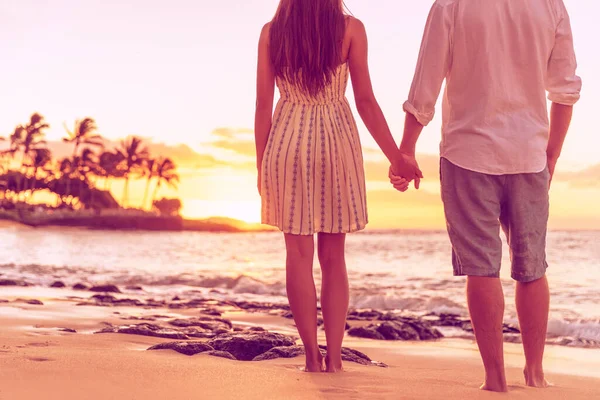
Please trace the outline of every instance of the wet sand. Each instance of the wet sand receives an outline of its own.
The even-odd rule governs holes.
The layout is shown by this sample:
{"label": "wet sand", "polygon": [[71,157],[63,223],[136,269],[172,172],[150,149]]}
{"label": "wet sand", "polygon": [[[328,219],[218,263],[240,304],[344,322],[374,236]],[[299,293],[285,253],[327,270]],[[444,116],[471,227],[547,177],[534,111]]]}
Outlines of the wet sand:
{"label": "wet sand", "polygon": [[[188,356],[170,350],[146,351],[152,345],[173,340],[125,334],[92,334],[109,324],[123,324],[124,318],[161,314],[180,319],[197,315],[197,310],[126,307],[75,306],[78,300],[66,298],[79,294],[68,289],[0,288],[0,400],[55,399],[297,399],[432,399],[499,398],[498,394],[481,392],[478,388],[483,378],[475,343],[467,340],[449,339],[427,342],[396,342],[349,338],[344,342],[346,346],[362,351],[375,360],[388,364],[388,369],[345,362],[346,372],[337,375],[301,373],[302,357],[254,362],[235,361],[203,354]],[[511,392],[502,398],[515,399],[591,399],[600,397],[600,350],[551,346],[547,348],[546,366],[548,378],[555,386],[548,389],[533,389],[524,387],[521,370],[523,361],[520,345],[506,343],[508,378]],[[272,332],[295,334],[291,320],[269,314],[228,311],[222,315],[239,327],[260,326]],[[31,298],[42,301],[43,305],[26,304]],[[77,333],[63,332],[61,328],[75,329]],[[325,335],[320,331],[322,344]]]}

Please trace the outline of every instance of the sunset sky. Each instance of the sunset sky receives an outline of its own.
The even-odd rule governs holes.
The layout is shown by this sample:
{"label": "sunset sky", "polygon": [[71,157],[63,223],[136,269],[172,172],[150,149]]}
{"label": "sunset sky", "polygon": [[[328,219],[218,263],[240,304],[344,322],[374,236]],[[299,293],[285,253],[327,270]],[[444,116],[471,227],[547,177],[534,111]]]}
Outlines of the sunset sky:
{"label": "sunset sky", "polygon": [[[184,214],[190,217],[227,216],[254,222],[259,220],[260,204],[256,188],[253,136],[256,48],[261,26],[271,18],[278,0],[173,0],[168,2],[155,0],[56,0],[49,2],[34,0],[5,0],[0,3],[0,47],[2,62],[0,84],[0,135],[8,136],[17,124],[25,123],[33,112],[41,112],[50,123],[49,140],[58,141],[64,134],[63,123],[88,116],[96,118],[100,133],[113,141],[134,134],[148,138],[155,153],[173,157],[181,166],[182,183],[179,192],[184,201]],[[600,54],[598,50],[597,17],[593,0],[564,0],[571,16],[583,90],[553,186],[551,227],[556,228],[600,228],[600,132],[597,122],[600,104]],[[376,95],[397,139],[401,136],[404,116],[401,106],[408,94],[425,21],[432,1],[385,0],[345,0],[348,8],[365,23],[369,35],[371,72]],[[441,118],[440,113],[424,132],[418,146],[426,179],[422,189],[404,194],[394,192],[387,182],[387,166],[363,125],[359,125],[367,162],[368,196],[371,228],[442,228],[444,224],[437,178],[438,148]],[[143,190],[134,190],[139,197]]]}

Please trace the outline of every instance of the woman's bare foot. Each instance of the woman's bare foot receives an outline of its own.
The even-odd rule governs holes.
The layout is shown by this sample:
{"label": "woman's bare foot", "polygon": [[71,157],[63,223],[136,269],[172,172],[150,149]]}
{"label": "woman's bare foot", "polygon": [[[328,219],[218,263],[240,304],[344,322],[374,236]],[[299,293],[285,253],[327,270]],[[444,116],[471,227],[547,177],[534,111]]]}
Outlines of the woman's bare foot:
{"label": "woman's bare foot", "polygon": [[527,386],[531,387],[540,388],[546,388],[552,385],[545,379],[543,371],[529,371],[527,367],[523,371],[524,373],[525,381]]}
{"label": "woman's bare foot", "polygon": [[306,364],[304,369],[302,369],[306,372],[316,373],[317,372],[322,372],[324,371],[323,362],[323,356],[319,354],[316,358],[312,358],[307,357],[306,360]]}
{"label": "woman's bare foot", "polygon": [[336,362],[330,361],[329,357],[326,356],[325,361],[326,367],[325,372],[330,373],[339,373],[344,371],[341,358],[339,358]]}

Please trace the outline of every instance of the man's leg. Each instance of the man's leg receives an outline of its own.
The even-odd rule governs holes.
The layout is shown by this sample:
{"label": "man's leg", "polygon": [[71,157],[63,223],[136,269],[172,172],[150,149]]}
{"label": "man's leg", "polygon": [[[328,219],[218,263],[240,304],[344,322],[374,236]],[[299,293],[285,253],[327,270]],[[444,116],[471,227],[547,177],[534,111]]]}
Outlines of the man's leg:
{"label": "man's leg", "polygon": [[503,195],[504,178],[466,170],[454,165],[447,160],[441,159],[441,167],[442,197],[449,236],[452,243],[454,276],[467,276],[467,299],[473,327],[485,369],[485,380],[482,389],[500,392],[507,391],[504,368],[502,323],[504,310],[504,299],[499,275],[501,259],[502,245],[500,238],[500,224],[499,220]]}
{"label": "man's leg", "polygon": [[516,289],[516,303],[526,362],[524,370],[526,385],[534,387],[547,387],[549,383],[545,380],[542,362],[546,338],[550,296],[547,278],[544,277],[532,282],[518,282]]}
{"label": "man's leg", "polygon": [[511,176],[507,184],[507,202],[501,213],[502,227],[506,233],[511,253],[512,269],[512,277],[517,281],[515,298],[526,362],[524,370],[526,385],[534,387],[547,387],[542,364],[546,338],[550,298],[547,278],[545,274],[547,266],[545,252],[546,234],[549,209],[548,186],[549,174],[546,170],[536,174],[522,174]]}
{"label": "man's leg", "polygon": [[507,391],[507,387],[504,367],[503,346],[503,331],[504,297],[500,278],[469,276],[467,280],[467,299],[471,321],[485,369],[485,381],[480,389],[501,392]]}

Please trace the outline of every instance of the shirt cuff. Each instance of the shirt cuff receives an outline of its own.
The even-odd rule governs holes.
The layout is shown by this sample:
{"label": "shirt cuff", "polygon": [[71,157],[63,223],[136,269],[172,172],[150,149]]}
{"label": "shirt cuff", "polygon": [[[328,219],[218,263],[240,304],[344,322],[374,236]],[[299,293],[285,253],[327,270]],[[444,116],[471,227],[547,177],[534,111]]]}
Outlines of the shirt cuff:
{"label": "shirt cuff", "polygon": [[580,98],[580,93],[549,93],[548,98],[552,102],[568,106],[574,105]]}
{"label": "shirt cuff", "polygon": [[421,125],[426,126],[430,123],[434,116],[435,110],[428,112],[420,112],[408,101],[406,101],[403,106],[404,111],[413,115]]}

